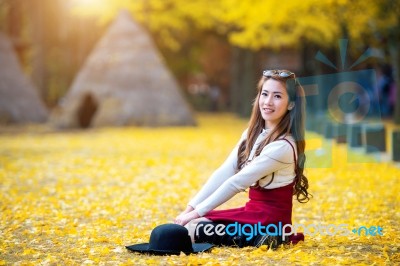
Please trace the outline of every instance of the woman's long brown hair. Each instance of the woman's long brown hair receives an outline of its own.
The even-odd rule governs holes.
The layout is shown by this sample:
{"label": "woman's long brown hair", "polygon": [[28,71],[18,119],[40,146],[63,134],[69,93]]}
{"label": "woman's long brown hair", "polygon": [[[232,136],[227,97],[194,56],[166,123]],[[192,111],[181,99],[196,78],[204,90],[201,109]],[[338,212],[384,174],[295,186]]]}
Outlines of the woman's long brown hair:
{"label": "woman's long brown hair", "polygon": [[303,203],[308,202],[312,195],[307,191],[309,187],[308,180],[304,173],[304,168],[306,157],[304,153],[305,149],[305,97],[304,90],[295,77],[282,78],[278,75],[274,75],[270,77],[263,76],[258,83],[257,88],[258,93],[254,101],[246,139],[239,146],[238,154],[237,171],[241,171],[249,157],[252,148],[258,136],[265,127],[265,122],[262,117],[258,102],[262,91],[263,84],[269,79],[273,79],[282,82],[286,87],[289,97],[289,102],[294,102],[294,108],[287,112],[275,128],[271,131],[267,137],[259,147],[256,152],[257,157],[266,145],[286,135],[291,134],[295,141],[297,152],[297,163],[295,166],[295,177],[293,194],[299,202]]}

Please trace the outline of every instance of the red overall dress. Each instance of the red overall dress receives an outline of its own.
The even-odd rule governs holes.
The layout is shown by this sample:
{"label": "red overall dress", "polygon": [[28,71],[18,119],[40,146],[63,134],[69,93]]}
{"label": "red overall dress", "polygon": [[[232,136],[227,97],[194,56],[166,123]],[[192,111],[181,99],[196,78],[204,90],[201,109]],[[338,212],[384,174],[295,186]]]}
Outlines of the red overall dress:
{"label": "red overall dress", "polygon": [[[259,222],[264,226],[271,224],[278,226],[280,221],[282,226],[286,224],[292,224],[291,216],[292,218],[293,192],[293,183],[286,186],[272,189],[266,189],[254,187],[250,187],[249,194],[249,201],[242,207],[224,210],[213,210],[209,212],[204,216],[216,223],[228,224],[237,222],[240,224],[258,224]],[[304,241],[304,236],[301,232],[296,234],[292,234],[289,238],[289,241],[294,244],[300,241]],[[296,157],[294,152],[294,159],[296,165],[297,162]],[[294,151],[292,144],[288,141],[292,147]]]}

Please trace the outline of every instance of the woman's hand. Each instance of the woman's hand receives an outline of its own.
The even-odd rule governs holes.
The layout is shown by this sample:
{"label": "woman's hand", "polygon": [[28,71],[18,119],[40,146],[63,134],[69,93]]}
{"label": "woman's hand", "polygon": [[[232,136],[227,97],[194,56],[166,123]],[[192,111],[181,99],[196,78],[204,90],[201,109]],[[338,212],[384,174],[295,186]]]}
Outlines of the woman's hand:
{"label": "woman's hand", "polygon": [[174,223],[178,224],[177,220],[178,221],[179,220],[180,221],[182,216],[183,216],[188,213],[194,210],[194,208],[192,206],[188,205],[186,206],[188,207],[175,218]]}
{"label": "woman's hand", "polygon": [[192,211],[185,213],[179,215],[175,220],[175,224],[178,224],[183,226],[190,222],[192,220],[200,217],[200,215],[196,212],[198,211],[193,210]]}
{"label": "woman's hand", "polygon": [[181,213],[180,214],[178,217],[181,215],[183,215],[190,212],[194,210],[194,208],[192,206],[188,205],[186,209]]}

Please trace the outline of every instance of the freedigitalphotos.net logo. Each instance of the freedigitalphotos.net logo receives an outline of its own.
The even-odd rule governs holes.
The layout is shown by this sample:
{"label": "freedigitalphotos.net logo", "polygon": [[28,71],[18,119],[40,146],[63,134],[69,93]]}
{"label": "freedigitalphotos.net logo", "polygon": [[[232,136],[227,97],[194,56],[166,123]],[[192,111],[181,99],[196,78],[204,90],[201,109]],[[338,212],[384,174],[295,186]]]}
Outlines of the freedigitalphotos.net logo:
{"label": "freedigitalphotos.net logo", "polygon": [[318,103],[311,101],[315,108],[328,111],[331,119],[338,123],[351,124],[358,123],[371,116],[381,118],[379,105],[374,94],[374,87],[376,83],[376,73],[374,69],[367,69],[352,71],[353,68],[370,58],[374,56],[371,48],[367,49],[351,66],[347,68],[347,55],[348,39],[339,39],[339,49],[341,62],[341,66],[335,66],[322,52],[318,51],[315,57],[318,60],[338,72],[331,74],[317,75],[306,77],[298,77],[300,83],[304,87],[306,96],[310,99],[315,96],[320,100]]}
{"label": "freedigitalphotos.net logo", "polygon": [[[375,50],[369,48],[353,63],[349,64],[347,58],[348,39],[339,39],[340,62],[336,65],[329,60],[322,52],[318,51],[314,58],[336,72],[331,74],[325,74],[302,77],[298,77],[300,84],[304,87],[307,103],[306,107],[308,118],[308,127],[314,128],[312,130],[324,134],[329,134],[332,136],[325,138],[347,139],[349,128],[353,129],[359,127],[363,127],[372,120],[377,124],[381,121],[381,112],[380,108],[379,97],[376,92],[377,76],[375,69],[371,68],[358,70],[355,70],[355,66],[359,68],[361,63],[365,63],[367,59],[374,57]],[[320,157],[324,156],[323,164],[311,159],[307,163],[307,167],[315,168],[332,166],[332,147],[328,144],[313,151]],[[365,146],[366,149],[372,151],[379,151],[380,147],[374,147],[375,144],[368,143],[369,147]],[[357,160],[356,163],[363,159],[348,157],[347,161]]]}
{"label": "freedigitalphotos.net logo", "polygon": [[205,223],[207,224],[198,224],[195,231],[195,235],[199,236],[201,229],[205,235],[210,236],[217,235],[222,237],[226,234],[230,236],[245,236],[247,241],[248,241],[257,236],[263,236],[267,235],[274,236],[280,236],[283,240],[287,239],[291,235],[297,235],[298,231],[310,236],[320,235],[339,236],[361,235],[370,236],[383,236],[383,228],[380,226],[361,226],[351,229],[350,230],[348,224],[341,224],[337,225],[331,224],[326,225],[316,224],[310,224],[306,225],[302,224],[283,224],[280,222],[277,224],[262,225],[260,221],[256,224],[240,224],[237,222],[226,225],[222,224]]}

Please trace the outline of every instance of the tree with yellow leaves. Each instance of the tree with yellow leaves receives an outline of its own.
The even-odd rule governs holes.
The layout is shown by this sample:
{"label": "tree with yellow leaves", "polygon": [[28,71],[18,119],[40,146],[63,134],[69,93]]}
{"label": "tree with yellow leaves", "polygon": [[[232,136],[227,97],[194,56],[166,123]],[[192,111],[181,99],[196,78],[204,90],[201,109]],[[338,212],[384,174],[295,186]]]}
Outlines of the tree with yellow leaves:
{"label": "tree with yellow leaves", "polygon": [[[255,73],[259,73],[260,61],[258,52],[267,49],[303,49],[308,46],[325,47],[323,49],[336,48],[338,39],[347,38],[359,46],[373,45],[387,50],[388,57],[395,69],[399,69],[398,65],[399,59],[397,50],[399,43],[399,2],[394,0],[374,0],[370,1],[330,0],[325,1],[309,0],[298,1],[256,0],[219,0],[215,1],[199,0],[188,1],[184,0],[138,0],[134,1],[126,0],[72,0],[59,5],[80,15],[94,15],[104,23],[110,21],[121,8],[128,9],[138,21],[150,31],[163,52],[170,53],[170,62],[182,60],[195,60],[196,55],[191,50],[204,41],[204,37],[211,33],[220,36],[232,45],[232,57],[230,61],[232,93],[238,90],[233,87],[241,88],[243,94],[236,97],[245,101],[252,97],[254,84],[256,77]],[[3,7],[23,5],[23,1],[0,0]],[[181,71],[192,71],[190,62],[180,66]],[[51,3],[43,0],[40,8],[47,7]],[[397,107],[396,117],[400,123],[400,107]],[[249,110],[248,106],[241,107],[240,113],[245,114],[244,110]],[[395,75],[398,81],[399,70]]]}

